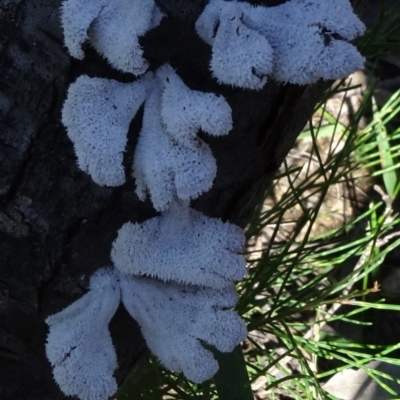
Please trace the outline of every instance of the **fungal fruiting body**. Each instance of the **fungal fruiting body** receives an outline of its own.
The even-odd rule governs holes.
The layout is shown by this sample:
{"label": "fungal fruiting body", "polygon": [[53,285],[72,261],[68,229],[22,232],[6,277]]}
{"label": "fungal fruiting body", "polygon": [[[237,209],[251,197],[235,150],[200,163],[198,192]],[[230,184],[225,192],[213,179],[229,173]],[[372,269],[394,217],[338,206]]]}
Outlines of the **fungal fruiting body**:
{"label": "fungal fruiting body", "polygon": [[71,55],[76,58],[81,59],[85,56],[81,46],[88,39],[97,51],[107,59],[114,68],[137,75],[143,74],[148,69],[148,63],[143,57],[143,53],[138,41],[138,38],[159,24],[163,15],[152,0],[65,0],[62,5],[61,20],[64,32],[65,43]]}
{"label": "fungal fruiting body", "polygon": [[255,90],[261,89],[267,83],[267,78],[271,73],[273,65],[273,50],[267,39],[255,30],[246,26],[243,21],[244,15],[237,1],[215,1],[211,0],[196,23],[196,29],[198,33],[212,48],[212,55],[210,63],[210,70],[219,83]]}
{"label": "fungal fruiting body", "polygon": [[121,282],[122,301],[131,316],[140,324],[143,335],[150,349],[165,367],[176,372],[183,372],[186,377],[194,382],[200,383],[211,378],[218,371],[218,365],[211,352],[203,347],[200,341],[208,344],[223,352],[231,352],[247,335],[246,327],[242,319],[234,312],[226,309],[235,306],[238,298],[233,284],[217,289],[202,286],[190,285],[183,285],[173,282],[164,283],[154,279],[131,277],[125,277]]}
{"label": "fungal fruiting body", "polygon": [[161,13],[155,5],[153,0],[113,0],[108,3],[101,12],[99,17],[93,22],[88,31],[90,40],[97,51],[101,54],[105,56],[112,66],[125,72],[129,72],[138,75],[143,74],[148,69],[148,64],[143,56],[143,52],[139,44],[138,38],[143,35],[149,30],[158,25],[162,17]]}
{"label": "fungal fruiting body", "polygon": [[225,99],[214,94],[191,90],[186,86],[169,65],[164,65],[155,75],[150,71],[140,80],[127,84],[108,79],[80,77],[70,86],[62,114],[62,122],[66,126],[68,135],[74,144],[79,167],[90,175],[98,185],[119,186],[125,182],[125,172],[122,165],[129,127],[140,106],[145,102],[143,122],[134,158],[133,173],[136,180],[137,193],[140,199],[144,200],[148,191],[156,210],[166,210],[176,196],[183,200],[190,200],[210,189],[216,174],[216,163],[209,146],[196,136],[199,130],[218,136],[228,134],[232,127],[231,109]]}
{"label": "fungal fruiting body", "polygon": [[292,0],[270,9],[263,7],[252,7],[248,4],[241,3],[245,21],[249,26],[258,31],[267,38],[274,50],[274,59],[273,76],[277,81],[301,84],[310,84],[321,78],[326,79],[339,79],[363,67],[364,59],[355,47],[348,42],[363,34],[365,28],[363,24],[354,13],[349,0],[332,0],[328,1],[312,0],[308,1]]}
{"label": "fungal fruiting body", "polygon": [[[365,27],[354,13],[348,0],[316,1],[291,0],[274,7],[254,6],[246,2],[211,0],[202,13],[196,23],[196,29],[201,38],[212,46],[212,59],[210,65],[212,73],[220,82],[240,87],[258,89],[257,85],[252,87],[238,80],[233,82],[226,78],[231,72],[231,64],[236,56],[236,47],[241,38],[240,29],[226,39],[221,38],[226,36],[227,26],[232,25],[232,9],[240,18],[240,23],[247,29],[264,37],[271,47],[271,61],[264,63],[268,68],[268,74],[277,81],[303,85],[312,83],[320,79],[336,79],[341,78],[363,67],[364,59],[355,47],[348,42],[363,34]],[[249,59],[255,63],[260,54],[256,47],[242,48],[242,53],[249,53]],[[260,77],[262,69],[254,67],[254,74]],[[217,59],[226,60],[216,68]],[[236,68],[241,68],[239,63]]]}
{"label": "fungal fruiting body", "polygon": [[231,352],[247,335],[245,324],[237,314],[227,309],[235,306],[238,299],[233,283],[217,289],[195,285],[183,285],[173,282],[164,283],[156,279],[128,276],[111,267],[100,268],[91,278],[89,291],[82,297],[60,312],[47,318],[50,331],[47,339],[46,354],[53,368],[54,378],[64,393],[71,396],[75,395],[84,400],[105,400],[118,389],[113,373],[117,366],[116,354],[111,339],[108,326],[121,301],[129,313],[139,324],[144,337],[149,347],[166,368],[176,372],[182,372],[187,378],[197,382],[201,382],[212,377],[219,367],[212,354],[201,345],[200,340],[224,352]]}
{"label": "fungal fruiting body", "polygon": [[120,302],[120,285],[113,270],[109,268],[104,268],[97,271],[90,279],[89,291],[82,297],[60,312],[47,318],[46,322],[50,328],[46,345],[46,354],[53,368],[53,375],[60,388],[66,395],[77,396],[83,400],[103,400],[114,394],[117,389],[117,384],[112,374],[117,366],[117,358],[108,329],[108,325]]}
{"label": "fungal fruiting body", "polygon": [[187,147],[198,148],[201,142],[197,135],[200,130],[212,136],[221,136],[226,135],[232,130],[232,112],[230,106],[222,96],[218,96],[213,93],[206,93],[189,89],[175,72],[170,65],[166,64],[157,71],[157,76],[162,87],[161,106],[161,117],[167,133],[169,136]]}
{"label": "fungal fruiting body", "polygon": [[147,191],[156,210],[167,210],[176,196],[184,201],[197,197],[202,193],[210,189],[216,174],[216,163],[209,147],[199,140],[199,147],[192,146],[188,147],[182,144],[166,133],[161,114],[161,100],[162,92],[158,84],[149,96],[144,107],[143,123],[134,155],[133,173],[136,183],[136,192],[140,199],[145,200]]}
{"label": "fungal fruiting body", "polygon": [[82,75],[69,87],[67,97],[62,110],[62,122],[66,126],[68,135],[74,145],[75,151],[80,169],[89,174],[98,185],[117,186],[122,185],[125,181],[125,172],[122,165],[124,152],[127,140],[129,125],[146,97],[150,88],[150,79],[146,77],[130,84],[124,84],[110,79],[92,78]]}
{"label": "fungal fruiting body", "polygon": [[[240,253],[244,245],[244,235],[239,227],[206,216],[190,208],[189,202],[210,189],[216,176],[217,164],[209,146],[197,136],[199,131],[216,136],[228,135],[232,128],[232,111],[225,97],[188,88],[169,63],[150,73],[138,38],[158,25],[164,16],[152,0],[65,0],[62,5],[61,16],[66,46],[72,57],[84,58],[82,46],[86,40],[117,69],[144,77],[131,83],[121,83],[114,80],[82,76],[70,86],[62,114],[62,121],[74,146],[79,167],[99,185],[118,186],[126,182],[123,160],[130,123],[143,104],[143,121],[134,155],[133,174],[139,199],[144,200],[148,194],[159,215],[140,224],[127,222],[120,229],[110,252],[115,266],[100,269],[91,277],[89,291],[74,303],[45,320],[50,327],[45,351],[53,369],[54,378],[65,394],[78,396],[81,400],[105,400],[118,389],[113,373],[117,366],[116,356],[107,327],[121,300],[130,314],[139,324],[147,344],[165,367],[199,383],[212,377],[219,365],[202,343],[228,353],[246,337],[246,325],[232,309],[238,299],[233,283],[246,275],[245,259]],[[212,48],[210,70],[219,83],[255,90],[261,89],[270,77],[281,82],[305,84],[318,80],[343,77],[362,65],[364,59],[349,42],[363,32],[364,26],[353,13],[348,0],[292,0],[275,7],[252,6],[247,2],[210,0],[193,28]]]}
{"label": "fungal fruiting body", "polygon": [[245,260],[243,256],[238,253],[244,249],[244,236],[242,230],[233,224],[223,222],[218,219],[208,217],[182,204],[174,203],[171,208],[162,213],[160,217],[156,217],[139,224],[126,223],[119,231],[111,252],[111,257],[115,267],[125,274],[132,275],[154,277],[166,282],[171,281],[187,284],[201,285],[216,289],[231,285],[232,281],[239,281],[247,274]]}
{"label": "fungal fruiting body", "polygon": [[[227,310],[236,304],[237,298],[233,283],[246,275],[245,259],[240,253],[244,245],[244,236],[241,228],[206,216],[190,208],[189,201],[211,188],[216,172],[216,163],[209,146],[197,137],[199,130],[215,136],[227,135],[232,128],[232,114],[230,106],[222,96],[189,89],[169,65],[163,65],[156,73],[148,72],[139,80],[125,84],[111,80],[81,76],[69,89],[62,115],[62,120],[74,145],[80,168],[89,174],[95,182],[101,185],[116,186],[125,183],[125,173],[122,164],[129,126],[140,106],[144,104],[143,122],[134,156],[133,173],[139,198],[145,199],[147,191],[154,207],[162,212],[160,216],[138,224],[127,223],[121,228],[113,245],[111,257],[117,269],[106,269],[93,276],[90,291],[75,303],[47,319],[50,330],[47,347],[47,355],[53,366],[54,378],[64,393],[77,395],[84,400],[104,400],[117,388],[112,373],[116,366],[115,356],[107,328],[111,315],[98,305],[94,287],[107,286],[112,276],[118,288],[113,293],[121,290],[123,303],[129,312],[138,322],[148,346],[167,368],[183,374],[197,383],[213,377],[219,366],[211,353],[202,346],[200,340],[212,345],[221,351],[232,351],[247,335],[244,323],[233,311]],[[69,324],[88,321],[96,308],[101,314],[101,338],[90,343],[90,326],[79,327],[59,340],[66,343],[62,351],[55,350],[58,339]],[[96,380],[89,373],[97,374],[97,368],[87,372],[88,388],[82,389],[82,383],[71,370],[83,368],[85,374],[91,362],[99,355],[102,368]],[[91,359],[87,352],[95,350],[99,353],[102,343],[105,351]],[[104,384],[97,389],[90,389],[97,379],[104,379]],[[83,354],[88,357],[81,367],[81,358],[69,355]],[[109,294],[105,289],[103,301]],[[54,354],[59,355],[60,363]]]}
{"label": "fungal fruiting body", "polygon": [[168,209],[175,197],[184,200],[194,199],[211,188],[216,174],[216,163],[209,146],[196,136],[200,129],[209,134],[216,136],[227,135],[232,128],[232,114],[230,106],[223,97],[212,94],[189,89],[174,71],[170,65],[163,65],[156,73],[153,90],[148,97],[145,103],[142,127],[135,153],[133,168],[133,175],[136,182],[137,194],[141,200],[145,200],[147,191],[155,208],[160,211]]}

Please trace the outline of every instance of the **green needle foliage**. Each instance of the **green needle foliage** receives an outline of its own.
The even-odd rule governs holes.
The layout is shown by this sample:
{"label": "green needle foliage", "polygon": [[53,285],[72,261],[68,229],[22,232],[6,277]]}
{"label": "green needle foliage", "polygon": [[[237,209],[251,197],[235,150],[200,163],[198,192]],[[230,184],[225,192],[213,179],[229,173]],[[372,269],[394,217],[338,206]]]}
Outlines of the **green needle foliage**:
{"label": "green needle foliage", "polygon": [[[358,342],[347,340],[327,333],[320,328],[338,321],[359,326],[361,331],[372,324],[366,319],[370,310],[400,310],[400,305],[387,303],[385,298],[379,293],[379,284],[374,282],[387,255],[400,245],[400,240],[393,233],[400,222],[391,205],[399,189],[397,151],[400,130],[388,131],[388,125],[400,112],[400,89],[380,110],[373,101],[372,90],[366,93],[360,109],[355,115],[347,128],[331,117],[322,105],[320,112],[328,123],[330,141],[327,154],[320,154],[318,138],[325,135],[326,130],[311,128],[301,136],[312,141],[311,156],[318,165],[314,170],[305,172],[303,167],[290,167],[286,162],[275,182],[287,180],[289,188],[274,206],[253,218],[247,230],[250,241],[260,235],[268,227],[274,227],[268,243],[250,254],[250,277],[240,286],[241,298],[238,307],[240,313],[247,318],[252,349],[246,356],[251,381],[255,382],[262,376],[266,382],[264,390],[272,400],[276,393],[283,393],[294,399],[334,399],[322,389],[324,381],[336,372],[353,367],[365,369],[372,378],[392,395],[397,395],[380,378],[398,380],[381,372],[373,370],[366,365],[374,359],[398,365],[397,357],[398,345],[381,346],[362,341]],[[330,187],[346,182],[356,171],[363,178],[362,170],[383,186],[381,199],[372,203],[356,217],[339,227],[314,236],[313,229],[321,217],[321,208]],[[276,241],[285,213],[296,207],[302,210],[302,218],[295,221],[295,227],[285,241]],[[274,338],[285,351],[282,355],[272,349],[264,348],[252,337],[251,332]],[[361,130],[356,128],[371,103],[374,107],[371,121]],[[282,358],[296,359],[296,372],[280,365]],[[320,368],[320,359],[329,361],[333,368],[324,370]],[[315,206],[309,209],[305,205],[312,196]]]}
{"label": "green needle foliage", "polygon": [[375,63],[380,57],[400,51],[400,29],[399,20],[400,4],[398,3],[391,8],[386,6],[386,0],[381,0],[381,11],[377,23],[365,33],[358,46],[370,65]]}

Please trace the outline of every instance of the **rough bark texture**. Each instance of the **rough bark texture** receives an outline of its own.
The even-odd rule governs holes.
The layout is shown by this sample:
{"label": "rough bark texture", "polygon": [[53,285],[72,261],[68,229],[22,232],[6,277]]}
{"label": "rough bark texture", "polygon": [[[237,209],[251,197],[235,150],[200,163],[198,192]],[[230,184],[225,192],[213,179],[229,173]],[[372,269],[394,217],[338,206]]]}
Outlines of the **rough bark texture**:
{"label": "rough bark texture", "polygon": [[[97,268],[109,264],[109,249],[119,227],[126,221],[142,221],[156,214],[149,203],[140,203],[134,193],[134,181],[128,176],[127,184],[118,188],[99,187],[77,168],[73,148],[60,122],[60,112],[68,85],[82,73],[128,81],[135,78],[114,71],[90,47],[86,49],[87,57],[82,61],[71,60],[64,46],[59,20],[60,0],[0,0],[0,400],[57,400],[65,398],[53,381],[50,367],[45,357],[44,348],[47,329],[44,318],[59,311],[84,294],[90,276]],[[218,174],[213,189],[194,202],[194,207],[211,216],[227,219],[242,225],[257,202],[257,194],[265,189],[305,123],[325,85],[317,84],[311,87],[283,86],[271,82],[260,92],[247,91],[218,86],[210,76],[208,69],[210,49],[195,33],[193,24],[207,0],[158,0],[159,5],[170,17],[143,38],[142,44],[153,69],[168,60],[190,88],[222,93],[233,108],[235,129],[226,138],[204,138],[210,145],[218,162]],[[116,374],[119,382],[146,349],[136,324],[121,308],[111,323],[112,336],[117,350],[120,367]],[[140,115],[131,125],[125,163],[130,166],[140,124]],[[253,2],[274,5],[284,1],[266,1]]]}

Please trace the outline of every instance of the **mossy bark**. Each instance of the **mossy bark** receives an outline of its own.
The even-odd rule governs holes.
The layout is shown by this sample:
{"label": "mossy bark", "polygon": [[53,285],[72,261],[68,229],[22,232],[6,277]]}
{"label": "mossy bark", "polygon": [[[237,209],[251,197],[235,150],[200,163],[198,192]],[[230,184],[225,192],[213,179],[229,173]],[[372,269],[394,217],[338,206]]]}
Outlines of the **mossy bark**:
{"label": "mossy bark", "polygon": [[[129,171],[140,126],[140,114],[131,124],[127,149],[124,162],[127,167],[127,184],[117,188],[99,187],[77,167],[72,144],[60,122],[60,112],[69,84],[82,74],[131,81],[135,77],[114,71],[87,45],[87,57],[82,61],[72,60],[65,49],[59,19],[60,0],[0,0],[0,400],[56,400],[65,398],[54,382],[44,349],[47,328],[44,321],[47,316],[61,310],[84,293],[90,276],[97,268],[110,264],[109,251],[118,229],[126,221],[142,221],[156,215],[149,202],[140,203],[134,192],[134,183]],[[319,83],[309,87],[283,86],[271,81],[259,92],[249,91],[220,86],[211,78],[208,68],[210,49],[195,33],[193,24],[205,4],[206,0],[158,0],[159,5],[171,17],[163,19],[162,24],[142,38],[141,42],[153,69],[169,61],[189,87],[223,94],[233,109],[234,129],[229,136],[221,138],[204,138],[210,145],[217,160],[218,172],[213,189],[193,202],[193,206],[208,215],[229,220],[243,226],[296,138],[321,95],[325,84]],[[137,326],[121,307],[111,324],[112,337],[118,353],[119,367],[116,376],[120,382],[146,349]],[[267,1],[257,3],[273,5],[283,1]]]}

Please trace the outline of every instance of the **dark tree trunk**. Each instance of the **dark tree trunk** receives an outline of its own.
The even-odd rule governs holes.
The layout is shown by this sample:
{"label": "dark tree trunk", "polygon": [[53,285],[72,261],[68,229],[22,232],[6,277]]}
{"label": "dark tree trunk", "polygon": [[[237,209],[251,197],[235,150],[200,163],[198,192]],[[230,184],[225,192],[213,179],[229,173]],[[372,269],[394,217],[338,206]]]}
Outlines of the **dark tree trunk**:
{"label": "dark tree trunk", "polygon": [[[82,62],[71,59],[64,47],[59,18],[60,0],[0,0],[0,400],[56,400],[65,398],[54,383],[44,349],[47,327],[44,321],[47,316],[61,310],[83,294],[91,274],[99,267],[110,264],[109,251],[118,229],[126,221],[142,221],[156,215],[149,202],[140,203],[134,192],[134,183],[131,177],[123,187],[114,188],[100,187],[77,168],[73,148],[60,122],[60,112],[68,85],[83,73],[127,81],[134,77],[115,72],[90,48],[85,49],[87,56]],[[302,87],[290,85],[282,86],[271,81],[262,91],[256,92],[218,86],[207,69],[211,50],[195,33],[193,24],[205,4],[206,0],[158,0],[159,6],[171,16],[143,38],[142,44],[153,69],[168,60],[190,88],[222,93],[233,108],[235,129],[225,138],[204,138],[210,144],[218,164],[218,174],[212,189],[192,204],[207,215],[230,220],[243,226],[247,215],[257,205],[258,194],[264,191],[312,111],[324,88],[324,84]],[[146,349],[135,323],[121,307],[111,324],[112,337],[118,353],[119,367],[117,378],[120,382]],[[138,116],[131,125],[125,164],[130,165],[140,123]],[[282,2],[270,0],[263,3],[273,5]]]}

